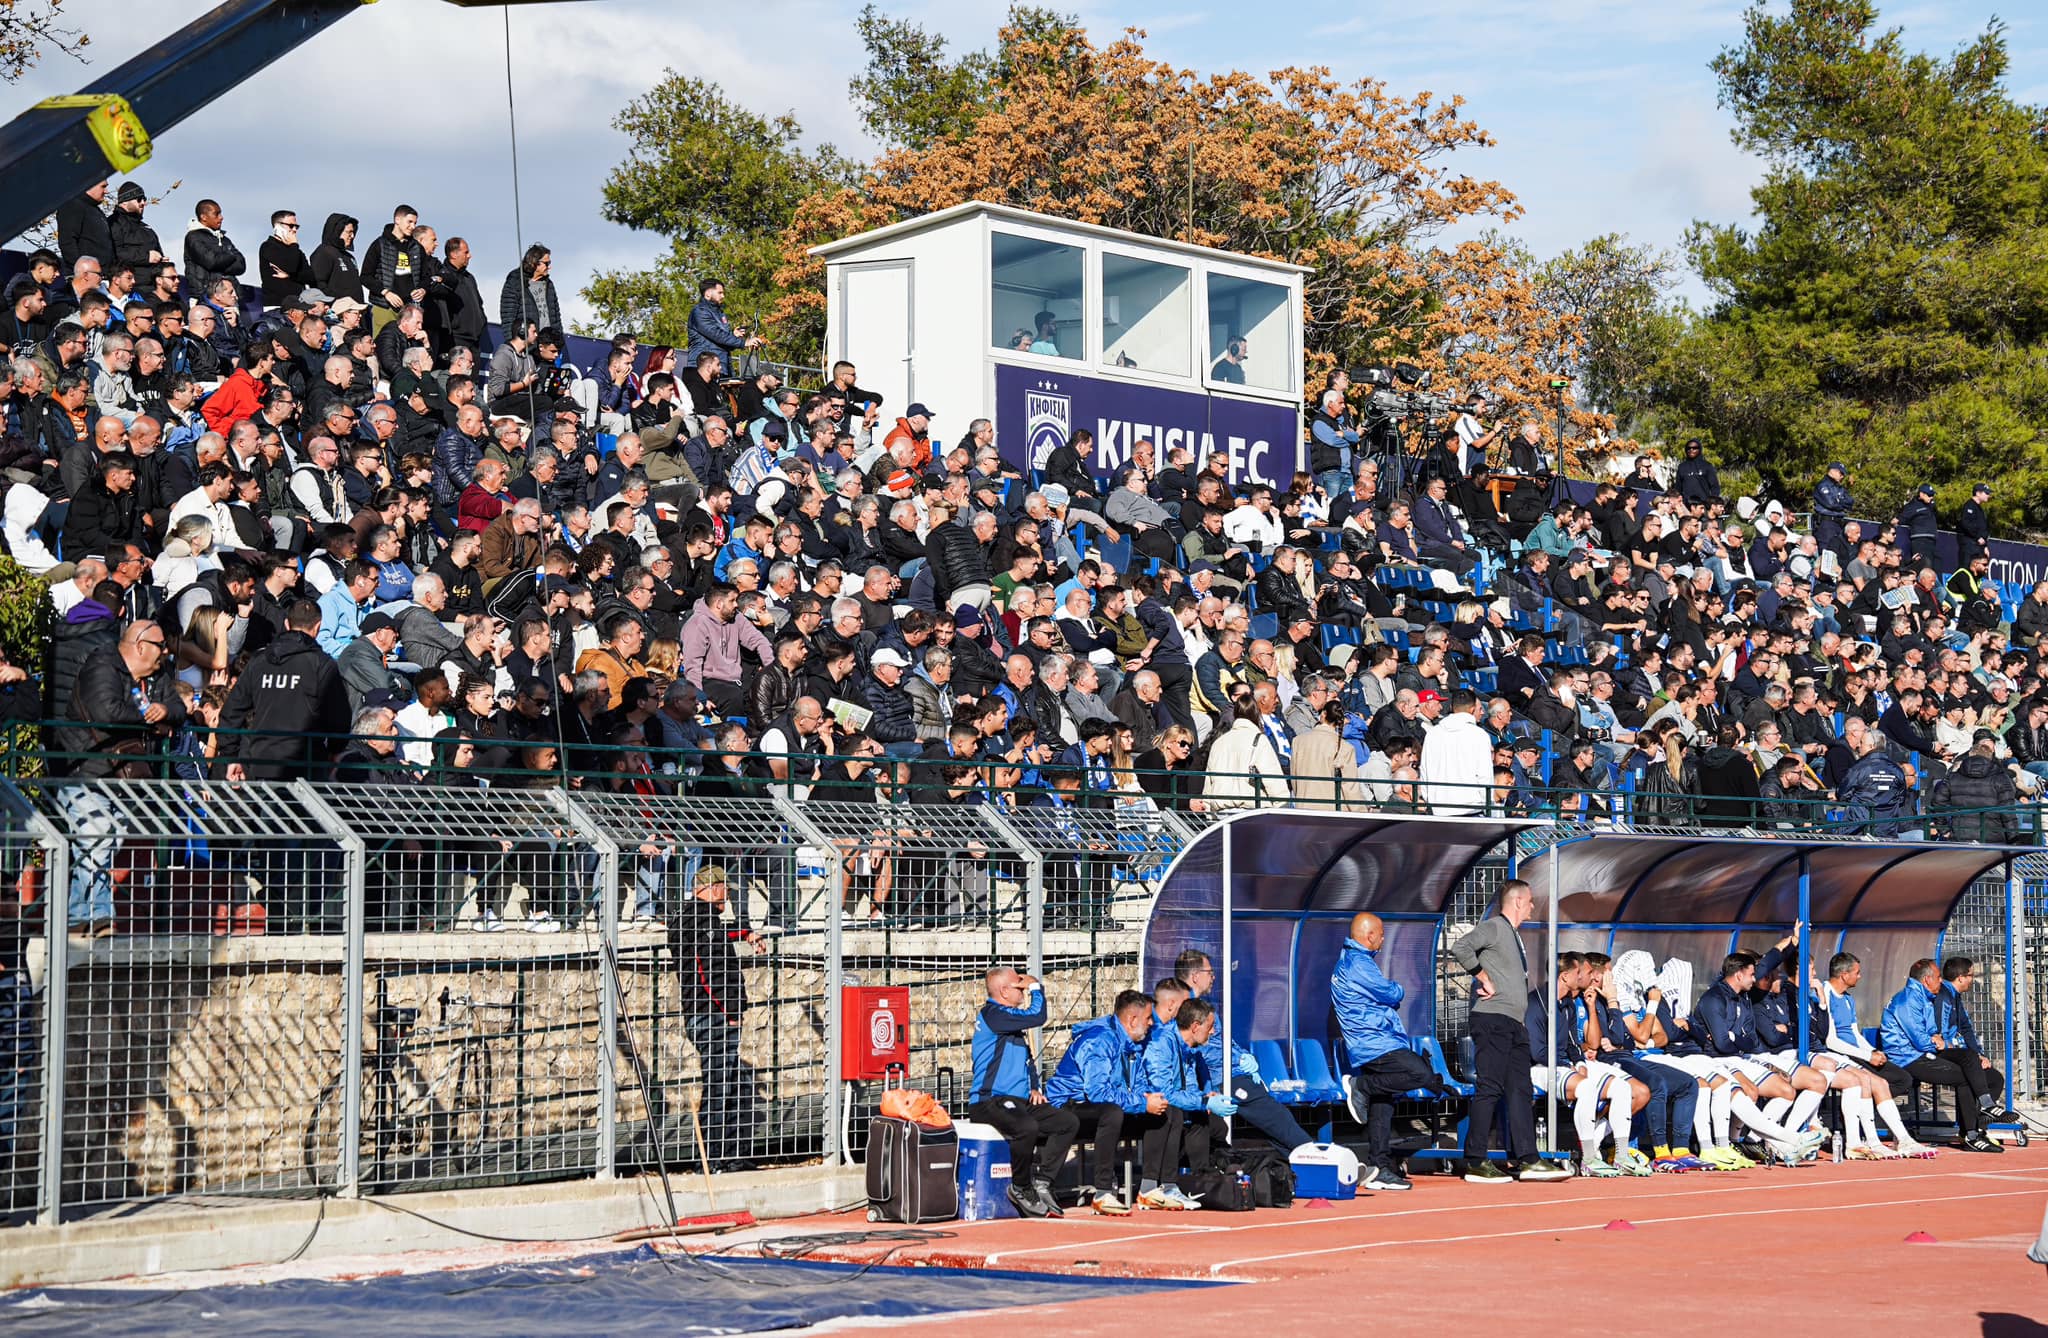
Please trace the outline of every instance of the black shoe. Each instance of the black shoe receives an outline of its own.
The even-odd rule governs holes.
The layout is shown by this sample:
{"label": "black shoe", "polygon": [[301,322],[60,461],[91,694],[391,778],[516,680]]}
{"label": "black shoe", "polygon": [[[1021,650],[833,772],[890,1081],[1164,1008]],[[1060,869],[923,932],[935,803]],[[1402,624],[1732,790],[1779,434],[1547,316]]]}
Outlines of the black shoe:
{"label": "black shoe", "polygon": [[1412,1189],[1412,1182],[1397,1170],[1389,1168],[1373,1168],[1367,1174],[1360,1187],[1374,1191],[1398,1192]]}
{"label": "black shoe", "polygon": [[1368,1123],[1369,1115],[1369,1097],[1358,1084],[1355,1076],[1346,1076],[1342,1081],[1347,1109],[1355,1121],[1362,1127]]}
{"label": "black shoe", "polygon": [[1042,1180],[1033,1181],[1033,1187],[1048,1217],[1063,1217],[1063,1211],[1053,1193],[1050,1182]]}
{"label": "black shoe", "polygon": [[2000,1144],[1979,1130],[1961,1137],[1960,1146],[1976,1152],[1991,1153],[2002,1153],[2004,1149]]}
{"label": "black shoe", "polygon": [[1467,1161],[1463,1178],[1467,1183],[1482,1184],[1505,1184],[1511,1182],[1514,1177],[1498,1163],[1486,1158],[1486,1160]]}
{"label": "black shoe", "polygon": [[2000,1107],[1986,1112],[1985,1116],[1986,1122],[2001,1124],[2017,1124],[2022,1122],[2022,1116],[2016,1111],[2008,1107]]}
{"label": "black shoe", "polygon": [[1033,1190],[1013,1181],[1006,1192],[1009,1202],[1026,1218],[1042,1218],[1050,1215],[1047,1210],[1047,1205],[1040,1200]]}

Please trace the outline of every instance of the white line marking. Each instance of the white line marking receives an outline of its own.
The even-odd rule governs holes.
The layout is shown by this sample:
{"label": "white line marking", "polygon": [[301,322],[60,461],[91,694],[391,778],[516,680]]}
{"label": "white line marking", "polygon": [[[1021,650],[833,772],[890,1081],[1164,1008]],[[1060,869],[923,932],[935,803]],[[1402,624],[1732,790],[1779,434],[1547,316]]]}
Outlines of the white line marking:
{"label": "white line marking", "polygon": [[[1247,1265],[1382,1248],[1451,1243],[1604,1230],[1605,1222],[1428,1238],[1404,1238],[1246,1258],[1214,1264],[1209,1271],[1212,1276]],[[2030,1197],[2038,1191],[2026,1190],[1950,1196],[1932,1201],[1921,1198],[1784,1208],[1773,1208],[1634,1218],[1628,1219],[1639,1225],[1784,1214],[1844,1211],[1874,1207],[1919,1205],[2011,1197]]]}
{"label": "white line marking", "polygon": [[[1370,1222],[1395,1218],[1494,1210],[1500,1208],[1534,1208],[1592,1202],[1654,1203],[1666,1199],[1766,1192],[1821,1186],[1837,1187],[1867,1184],[1882,1188],[1909,1181],[1956,1178],[1987,1173],[1950,1171],[1907,1174],[1884,1178],[1826,1179],[1794,1182],[1795,1171],[1764,1181],[1706,1189],[1663,1191],[1638,1198],[1616,1199],[1599,1192],[1538,1199],[1503,1198],[1499,1201],[1335,1216],[1318,1215],[1230,1226],[1162,1228],[1114,1239],[1119,1243],[1145,1239],[1167,1239],[1194,1231],[1238,1233],[1300,1227],[1328,1227],[1335,1223]],[[1006,1251],[988,1258],[991,1266],[995,1260],[1073,1248],[1075,1243],[1061,1243]]]}

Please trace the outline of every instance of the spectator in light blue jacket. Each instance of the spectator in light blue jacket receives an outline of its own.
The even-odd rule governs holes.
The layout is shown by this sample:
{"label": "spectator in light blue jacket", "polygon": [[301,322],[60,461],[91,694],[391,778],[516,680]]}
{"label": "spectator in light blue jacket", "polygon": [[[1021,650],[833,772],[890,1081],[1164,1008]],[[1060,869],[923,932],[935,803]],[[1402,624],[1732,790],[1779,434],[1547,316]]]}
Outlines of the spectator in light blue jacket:
{"label": "spectator in light blue jacket", "polygon": [[1153,1028],[1153,998],[1139,991],[1129,990],[1119,993],[1112,1013],[1075,1028],[1068,1048],[1047,1087],[1047,1101],[1075,1113],[1083,1136],[1093,1131],[1092,1190],[1084,1192],[1084,1203],[1107,1215],[1127,1215],[1132,1206],[1117,1192],[1117,1152],[1126,1125],[1147,1130],[1163,1123],[1168,1106],[1163,1095],[1147,1091],[1143,1061],[1146,1041]]}
{"label": "spectator in light blue jacket", "polygon": [[1348,1099],[1352,1113],[1367,1130],[1369,1168],[1365,1172],[1365,1185],[1394,1192],[1412,1187],[1394,1163],[1391,1149],[1393,1104],[1417,1089],[1441,1095],[1444,1089],[1429,1063],[1413,1051],[1399,1009],[1406,995],[1403,985],[1385,976],[1376,957],[1385,940],[1385,927],[1379,916],[1364,911],[1354,916],[1331,979],[1331,999],[1352,1068]]}

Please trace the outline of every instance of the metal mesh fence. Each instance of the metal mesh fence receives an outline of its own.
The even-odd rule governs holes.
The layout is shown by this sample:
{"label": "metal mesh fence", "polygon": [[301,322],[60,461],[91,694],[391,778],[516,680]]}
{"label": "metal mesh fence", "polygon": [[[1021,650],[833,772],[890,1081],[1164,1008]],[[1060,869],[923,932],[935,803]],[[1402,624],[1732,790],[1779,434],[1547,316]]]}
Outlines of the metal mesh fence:
{"label": "metal mesh fence", "polygon": [[2002,872],[1979,879],[1957,906],[1941,938],[1940,958],[1968,956],[1977,963],[1974,987],[1965,1002],[1969,1008],[1982,1053],[2003,1071],[2006,1066],[2007,1041],[2014,1033],[2006,1004],[2009,969],[2007,909],[2011,887]]}
{"label": "metal mesh fence", "polygon": [[[358,1181],[365,1193],[587,1175],[598,1171],[606,1087],[604,947],[609,919],[608,854],[573,820],[557,788],[472,790],[413,787],[322,786],[317,794],[335,821],[361,841],[361,948]],[[324,1185],[346,1184],[344,1119],[350,1067],[340,1046],[322,1053],[328,1076],[304,1122],[299,1149],[306,1175]]]}
{"label": "metal mesh fence", "polygon": [[[621,1167],[782,1162],[819,1156],[825,1146],[828,1063],[825,918],[831,901],[829,856],[773,800],[579,793],[576,810],[619,850],[622,918],[619,959],[622,1004],[617,1032],[619,1156]],[[700,898],[718,884],[727,888],[722,904]]]}
{"label": "metal mesh fence", "polygon": [[51,960],[41,921],[62,884],[64,859],[61,845],[42,839],[49,829],[37,821],[29,804],[11,787],[0,782],[0,879],[18,891],[22,913],[5,921],[0,936],[0,1218],[28,1213],[37,1207],[42,1155],[45,1081],[43,1037]]}
{"label": "metal mesh fence", "polygon": [[68,935],[48,935],[49,975],[62,986],[61,1178],[64,1203],[90,1206],[159,1195],[301,1193],[319,1187],[299,1153],[304,1121],[326,1082],[343,1033],[348,862],[343,848],[301,793],[287,786],[108,782],[56,788],[44,796],[44,814],[70,845],[69,885],[49,890],[68,907]]}

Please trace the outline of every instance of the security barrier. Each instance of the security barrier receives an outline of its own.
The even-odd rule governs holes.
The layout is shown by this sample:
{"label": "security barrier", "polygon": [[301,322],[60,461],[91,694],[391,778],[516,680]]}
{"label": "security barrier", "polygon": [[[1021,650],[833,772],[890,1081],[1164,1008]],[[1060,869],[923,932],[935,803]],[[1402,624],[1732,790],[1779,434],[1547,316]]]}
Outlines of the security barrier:
{"label": "security barrier", "polygon": [[[1018,965],[1045,980],[1049,1014],[1036,1059],[1049,1074],[1076,1024],[1107,1012],[1118,990],[1140,985],[1141,931],[1167,869],[1216,815],[1145,805],[904,804],[684,796],[643,788],[469,788],[112,781],[19,792],[0,783],[0,869],[23,905],[0,965],[0,1214],[51,1221],[150,1198],[351,1195],[635,1173],[653,1166],[719,1169],[857,1156],[885,1080],[900,1079],[962,1106],[971,1100],[971,1041],[989,964]],[[1972,1009],[1987,1054],[2011,1053],[2017,1094],[2041,1095],[2048,1028],[2048,857],[2029,855],[1976,884],[1923,955],[1969,955],[1981,963]],[[1559,822],[1525,828],[1474,866],[1449,894],[1435,955],[1435,1026],[1454,1067],[1471,1000],[1447,947],[1482,915],[1510,870],[1596,828]],[[902,987],[910,1047],[900,1076],[842,1073],[842,986]],[[707,990],[702,963],[727,982]]]}

